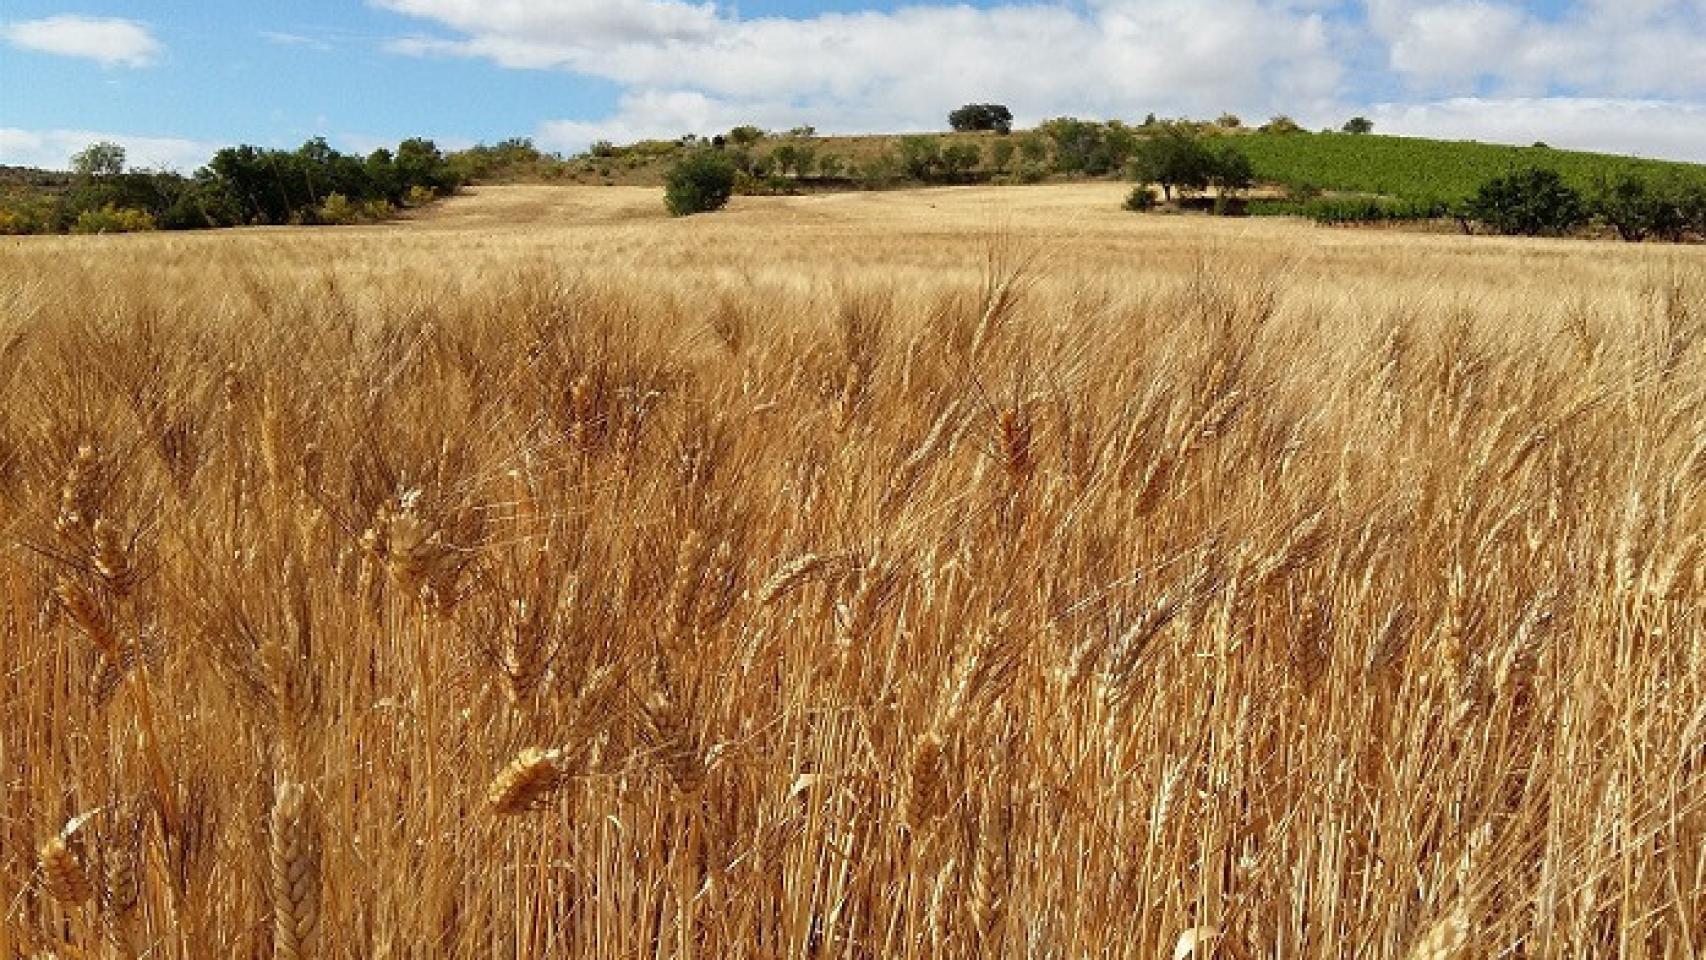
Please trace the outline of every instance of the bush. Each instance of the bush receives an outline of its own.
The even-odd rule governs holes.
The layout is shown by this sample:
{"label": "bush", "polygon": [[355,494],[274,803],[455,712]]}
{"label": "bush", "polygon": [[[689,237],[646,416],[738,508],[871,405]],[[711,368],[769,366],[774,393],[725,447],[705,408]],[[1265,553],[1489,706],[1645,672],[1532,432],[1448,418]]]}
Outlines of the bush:
{"label": "bush", "polygon": [[1271,119],[1258,130],[1263,133],[1287,135],[1306,133],[1307,131],[1290,117],[1285,115],[1279,115]]}
{"label": "bush", "polygon": [[405,198],[406,205],[412,207],[419,207],[434,202],[437,198],[436,192],[428,186],[414,185],[409,188]]}
{"label": "bush", "polygon": [[1487,181],[1464,205],[1463,214],[1504,235],[1557,235],[1569,232],[1587,221],[1588,211],[1580,193],[1568,185],[1557,171],[1541,168],[1529,168]]}
{"label": "bush", "polygon": [[1136,185],[1123,203],[1123,209],[1134,212],[1147,212],[1152,210],[1157,206],[1158,202],[1154,194],[1152,185],[1146,182],[1141,182]]}
{"label": "bush", "polygon": [[983,158],[982,151],[977,143],[951,143],[942,151],[941,162],[944,173],[949,179],[958,180],[968,179],[981,163]]}
{"label": "bush", "polygon": [[868,187],[886,185],[900,177],[901,163],[893,151],[885,149],[871,156],[858,168],[857,176]]}
{"label": "bush", "polygon": [[900,166],[907,177],[925,182],[935,176],[943,164],[940,139],[936,137],[920,135],[902,137],[899,143]]}
{"label": "bush", "polygon": [[1402,200],[1374,197],[1342,197],[1273,201],[1256,201],[1248,205],[1248,213],[1255,216],[1292,216],[1308,218],[1318,223],[1330,225],[1412,222],[1443,218],[1451,214],[1450,205],[1440,200]]}
{"label": "bush", "polygon": [[1055,169],[1064,173],[1081,173],[1093,176],[1104,175],[1121,167],[1137,147],[1137,141],[1128,128],[1083,121],[1070,117],[1051,120],[1041,128],[1054,142]]}
{"label": "bush", "polygon": [[762,129],[752,125],[741,125],[730,130],[726,135],[727,142],[737,146],[749,146],[756,143],[764,138],[766,134]]}
{"label": "bush", "polygon": [[58,229],[56,222],[60,215],[56,204],[51,198],[26,194],[19,196],[0,198],[0,235],[22,235],[52,233]]}
{"label": "bush", "polygon": [[666,176],[665,206],[673,216],[684,216],[717,210],[726,205],[734,189],[736,173],[734,165],[726,156],[713,150],[698,150],[675,163]]}
{"label": "bush", "polygon": [[317,218],[322,224],[341,225],[356,223],[361,219],[361,208],[359,204],[352,202],[341,193],[332,193],[321,205],[317,213]]}
{"label": "bush", "polygon": [[144,232],[157,229],[154,218],[145,211],[129,208],[121,208],[109,204],[98,209],[86,210],[78,215],[71,229],[72,234],[94,234]]}

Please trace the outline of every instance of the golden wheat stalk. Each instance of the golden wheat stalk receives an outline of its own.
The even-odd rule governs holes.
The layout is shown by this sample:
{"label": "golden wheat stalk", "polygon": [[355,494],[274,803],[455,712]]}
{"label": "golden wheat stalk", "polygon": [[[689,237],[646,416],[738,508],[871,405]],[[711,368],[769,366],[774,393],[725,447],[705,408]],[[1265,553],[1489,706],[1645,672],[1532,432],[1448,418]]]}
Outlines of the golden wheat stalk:
{"label": "golden wheat stalk", "polygon": [[275,960],[304,960],[313,956],[315,936],[320,920],[321,886],[321,840],[308,793],[302,784],[286,780],[279,784],[270,814],[270,844],[269,851]]}
{"label": "golden wheat stalk", "polygon": [[543,749],[530,747],[523,750],[501,771],[488,787],[484,806],[494,815],[511,816],[540,808],[565,783],[568,776],[564,751],[557,749]]}

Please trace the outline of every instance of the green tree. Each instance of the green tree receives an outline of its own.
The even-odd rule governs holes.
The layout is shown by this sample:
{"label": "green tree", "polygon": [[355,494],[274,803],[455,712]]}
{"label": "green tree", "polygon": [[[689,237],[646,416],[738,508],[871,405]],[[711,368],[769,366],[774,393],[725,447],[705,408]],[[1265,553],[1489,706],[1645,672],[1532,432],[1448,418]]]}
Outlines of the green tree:
{"label": "green tree", "polygon": [[713,150],[696,150],[675,163],[666,176],[665,204],[672,216],[683,216],[716,210],[726,205],[733,192],[736,174],[734,164],[724,155]]}
{"label": "green tree", "polygon": [[1018,146],[1020,158],[1028,164],[1039,165],[1046,163],[1049,156],[1049,148],[1047,140],[1041,135],[1036,133],[1029,133],[1018,138]]}
{"label": "green tree", "polygon": [[1244,152],[1228,144],[1209,152],[1207,175],[1209,183],[1217,192],[1217,207],[1224,211],[1227,201],[1242,194],[1255,184],[1255,174],[1252,162]]}
{"label": "green tree", "polygon": [[940,141],[938,137],[923,135],[902,137],[898,144],[900,165],[906,176],[916,180],[925,181],[932,179],[942,169],[943,161]]}
{"label": "green tree", "polygon": [[1640,242],[1661,225],[1666,204],[1644,179],[1625,173],[1613,181],[1602,185],[1594,201],[1595,213],[1627,242]]}
{"label": "green tree", "polygon": [[1543,168],[1529,168],[1487,181],[1464,205],[1464,215],[1505,235],[1556,235],[1568,232],[1586,222],[1588,209],[1580,193],[1566,183],[1556,171]]}
{"label": "green tree", "polygon": [[762,129],[752,125],[743,125],[732,128],[726,135],[727,142],[739,146],[749,146],[756,143],[765,137],[765,133]]}
{"label": "green tree", "polygon": [[1167,201],[1173,201],[1175,190],[1184,194],[1208,187],[1215,172],[1215,159],[1196,136],[1184,128],[1172,125],[1158,135],[1138,144],[1131,166],[1131,172],[1140,183],[1152,183],[1160,185]]}
{"label": "green tree", "polygon": [[89,145],[72,156],[70,161],[73,172],[82,177],[98,177],[115,176],[124,172],[126,161],[126,150],[122,145],[109,141],[99,141]]}
{"label": "green tree", "polygon": [[770,159],[779,173],[786,174],[792,173],[796,178],[807,177],[816,164],[816,151],[814,147],[803,143],[783,142],[770,155]]}
{"label": "green tree", "polygon": [[1101,124],[1066,117],[1052,120],[1044,124],[1041,129],[1053,141],[1056,170],[1065,173],[1081,173],[1098,176],[1112,169],[1112,159],[1106,143],[1106,132]]}
{"label": "green tree", "polygon": [[941,156],[941,164],[944,175],[948,178],[957,180],[966,179],[982,162],[982,151],[978,144],[969,142],[951,143],[943,149]]}
{"label": "green tree", "polygon": [[1001,139],[993,142],[990,153],[990,160],[992,168],[998,171],[1006,171],[1010,169],[1016,150],[1016,146],[1012,139]]}
{"label": "green tree", "polygon": [[1374,129],[1374,123],[1364,116],[1356,116],[1347,121],[1342,128],[1343,133],[1358,135],[1364,135],[1372,133]]}
{"label": "green tree", "polygon": [[1263,133],[1287,135],[1305,133],[1305,129],[1289,116],[1279,115],[1272,118],[1259,129]]}
{"label": "green tree", "polygon": [[948,118],[952,129],[959,132],[992,131],[1005,135],[1011,132],[1014,117],[1006,105],[982,103],[979,104],[967,104],[951,112]]}

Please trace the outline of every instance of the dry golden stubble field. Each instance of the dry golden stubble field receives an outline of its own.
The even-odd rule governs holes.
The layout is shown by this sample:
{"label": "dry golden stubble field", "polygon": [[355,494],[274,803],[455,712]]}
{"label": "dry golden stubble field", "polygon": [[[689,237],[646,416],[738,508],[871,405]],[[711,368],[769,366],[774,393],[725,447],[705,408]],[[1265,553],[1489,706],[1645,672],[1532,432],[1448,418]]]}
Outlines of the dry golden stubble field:
{"label": "dry golden stubble field", "polygon": [[1706,529],[1706,250],[1320,230],[1299,224],[1132,216],[1116,184],[743,199],[716,216],[668,221],[653,190],[490,187],[398,225],[3,242],[0,255],[0,957],[1694,957],[1706,952]]}

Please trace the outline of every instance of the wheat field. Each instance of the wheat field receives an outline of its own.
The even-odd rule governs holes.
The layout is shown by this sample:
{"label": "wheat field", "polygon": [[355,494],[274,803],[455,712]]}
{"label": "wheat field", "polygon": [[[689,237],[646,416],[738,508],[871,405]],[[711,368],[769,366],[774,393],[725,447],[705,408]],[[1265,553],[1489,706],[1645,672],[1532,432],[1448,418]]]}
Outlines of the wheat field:
{"label": "wheat field", "polygon": [[0,958],[1424,958],[1706,957],[1706,249],[1504,240],[1124,214],[1106,185],[746,199],[715,215],[671,222],[648,189],[484,188],[400,225],[4,241],[0,253]]}

